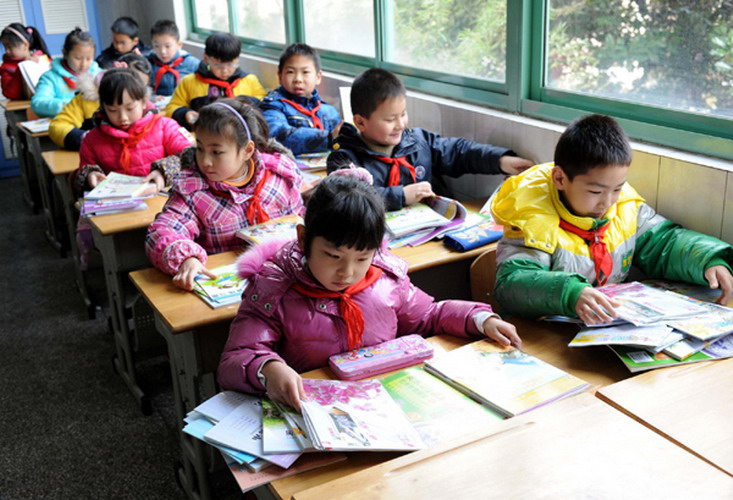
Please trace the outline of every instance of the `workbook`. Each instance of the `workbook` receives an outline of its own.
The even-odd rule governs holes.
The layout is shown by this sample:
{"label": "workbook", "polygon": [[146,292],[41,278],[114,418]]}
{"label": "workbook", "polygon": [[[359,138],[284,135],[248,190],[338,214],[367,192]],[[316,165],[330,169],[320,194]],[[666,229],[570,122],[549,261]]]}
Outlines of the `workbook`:
{"label": "workbook", "polygon": [[678,335],[674,335],[672,328],[662,324],[639,327],[629,324],[600,328],[584,328],[568,343],[569,347],[581,347],[599,345],[625,345],[648,348],[666,347],[680,339]]}
{"label": "workbook", "polygon": [[52,118],[47,117],[34,120],[19,122],[19,125],[28,131],[32,133],[39,133],[48,132]]}
{"label": "workbook", "polygon": [[678,365],[733,357],[733,335],[729,334],[706,346],[699,351],[692,354],[682,360],[676,359],[665,352],[653,353],[643,349],[625,346],[609,346],[614,352],[619,357],[630,372],[634,373],[646,370]]}
{"label": "workbook", "polygon": [[584,391],[588,387],[587,383],[547,363],[516,348],[502,347],[487,340],[480,340],[451,351],[425,362],[425,370],[505,417],[509,417],[521,414],[553,401]]}
{"label": "workbook", "polygon": [[436,238],[442,237],[445,233],[458,228],[465,222],[467,215],[465,207],[458,201],[439,196],[423,199],[422,202],[407,206],[395,211],[386,212],[386,223],[390,241],[389,248],[396,248],[407,245],[416,246]]}
{"label": "workbook", "polygon": [[298,224],[302,224],[302,219],[296,214],[291,214],[272,219],[266,222],[259,224],[242,228],[235,235],[252,245],[259,245],[274,241],[291,241],[297,239],[297,233],[296,228]]}
{"label": "workbook", "polygon": [[121,198],[136,198],[152,194],[155,190],[155,184],[150,182],[146,182],[143,177],[133,176],[114,172],[110,172],[94,189],[85,195],[85,199],[90,200]]}
{"label": "workbook", "polygon": [[242,293],[247,284],[247,280],[244,280],[238,276],[237,271],[236,264],[229,264],[210,269],[210,271],[216,275],[216,278],[211,278],[204,274],[200,274],[194,278],[194,287],[193,291],[205,302],[211,307],[215,309],[229,305],[240,303]]}

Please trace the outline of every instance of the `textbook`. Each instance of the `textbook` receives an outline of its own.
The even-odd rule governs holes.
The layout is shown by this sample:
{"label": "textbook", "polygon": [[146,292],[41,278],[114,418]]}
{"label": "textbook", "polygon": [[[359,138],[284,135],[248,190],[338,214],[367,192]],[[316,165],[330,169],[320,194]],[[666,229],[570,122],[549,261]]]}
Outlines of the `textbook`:
{"label": "textbook", "polygon": [[233,475],[239,487],[243,493],[259,486],[265,485],[277,480],[285,478],[300,473],[336,463],[346,460],[346,455],[339,453],[311,453],[302,455],[292,466],[286,469],[271,465],[257,471],[248,470],[246,466],[228,463],[229,468]]}
{"label": "textbook", "polygon": [[386,223],[390,241],[389,248],[396,248],[407,245],[416,246],[424,243],[432,239],[441,237],[450,230],[460,227],[466,220],[467,212],[464,206],[458,201],[439,196],[434,196],[416,204],[407,206],[395,211],[386,212]]}
{"label": "textbook", "polygon": [[706,313],[688,318],[671,321],[666,324],[696,339],[703,341],[714,339],[726,334],[733,332],[733,309],[710,302],[701,301],[690,297],[683,297],[684,299],[696,304],[705,309]]}
{"label": "textbook", "polygon": [[29,95],[33,96],[36,90],[36,86],[40,78],[43,74],[51,69],[51,62],[46,56],[42,56],[39,61],[27,60],[23,61],[18,64],[25,86],[28,90]]}
{"label": "textbook", "polygon": [[425,362],[425,370],[505,417],[509,417],[521,414],[556,400],[584,391],[589,385],[585,382],[547,363],[516,348],[501,347],[486,340],[480,340],[451,351],[441,356]]}
{"label": "textbook", "polygon": [[668,346],[674,339],[679,340],[678,335],[673,335],[671,340],[667,342],[667,338],[672,334],[672,328],[665,325],[654,325],[643,327],[638,327],[628,324],[602,328],[582,329],[571,341],[568,345],[570,347],[579,347],[599,345],[625,345],[649,348],[656,348],[659,346]]}
{"label": "textbook", "polygon": [[240,302],[242,293],[247,284],[247,280],[241,279],[237,274],[236,264],[229,264],[209,270],[217,276],[216,278],[210,278],[206,275],[200,274],[194,278],[194,292],[205,302],[214,309],[238,303]]}
{"label": "textbook", "polygon": [[281,410],[280,406],[266,398],[262,398],[262,426],[263,430],[262,434],[263,452],[267,454],[276,453],[298,453],[303,450],[300,442],[295,438],[295,434],[289,422],[285,417]]}
{"label": "textbook", "polygon": [[726,335],[683,360],[679,360],[663,352],[654,354],[642,349],[625,346],[609,346],[613,351],[622,361],[627,368],[632,373],[669,366],[733,357],[733,335]]}
{"label": "textbook", "polygon": [[48,132],[52,118],[47,117],[34,120],[19,122],[19,125],[28,131],[32,133],[39,133]]}
{"label": "textbook", "polygon": [[85,195],[86,200],[112,199],[127,198],[137,198],[151,194],[155,189],[155,183],[145,182],[143,177],[133,176],[114,172],[110,172],[94,189]]}
{"label": "textbook", "polygon": [[84,216],[91,216],[106,215],[127,212],[146,210],[148,207],[147,203],[141,198],[102,199],[98,200],[90,200],[86,199],[81,200],[80,214]]}
{"label": "textbook", "polygon": [[260,224],[245,227],[236,232],[236,236],[253,245],[258,245],[274,241],[291,241],[297,238],[296,226],[302,223],[302,219],[296,214],[290,214],[278,218],[272,219]]}
{"label": "textbook", "polygon": [[296,163],[301,170],[310,172],[326,170],[327,164],[327,159],[329,155],[329,152],[322,152],[318,153],[306,153],[296,156]]}

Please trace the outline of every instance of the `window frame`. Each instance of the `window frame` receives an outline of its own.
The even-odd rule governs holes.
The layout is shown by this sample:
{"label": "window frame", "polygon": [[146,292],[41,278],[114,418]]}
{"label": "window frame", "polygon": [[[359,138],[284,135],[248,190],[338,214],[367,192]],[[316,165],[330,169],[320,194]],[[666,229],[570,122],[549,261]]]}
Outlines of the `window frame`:
{"label": "window frame", "polygon": [[[319,49],[324,70],[354,76],[370,67],[378,67],[390,70],[400,76],[408,89],[553,122],[565,123],[589,113],[602,113],[611,115],[618,119],[631,138],[686,151],[733,160],[733,120],[630,102],[567,92],[543,87],[545,44],[548,29],[547,0],[507,0],[506,55],[505,82],[493,81],[416,68],[386,61],[389,50],[386,34],[387,24],[391,21],[388,0],[373,0],[375,28],[374,40],[376,57],[367,57]],[[287,44],[305,41],[305,26],[302,0],[284,0],[284,14],[286,45],[240,36],[244,53],[276,60]],[[189,30],[189,39],[201,42],[214,31],[196,26],[194,0],[184,0]],[[236,13],[233,8],[233,1],[227,0],[230,33],[236,25]]]}

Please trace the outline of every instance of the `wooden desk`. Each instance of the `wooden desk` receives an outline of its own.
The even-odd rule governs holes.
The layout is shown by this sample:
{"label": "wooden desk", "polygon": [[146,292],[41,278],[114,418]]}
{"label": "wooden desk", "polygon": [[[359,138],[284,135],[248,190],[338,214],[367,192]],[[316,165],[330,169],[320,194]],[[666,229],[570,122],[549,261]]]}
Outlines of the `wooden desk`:
{"label": "wooden desk", "polygon": [[376,466],[309,489],[294,492],[292,499],[302,500],[384,498],[656,498],[731,498],[733,487],[729,477],[586,393],[553,404],[524,415],[500,422],[490,428],[446,444],[408,454]]}
{"label": "wooden desk", "polygon": [[648,371],[629,379],[603,388],[596,393],[598,397],[729,475],[733,477],[733,358],[692,364]]}
{"label": "wooden desk", "polygon": [[137,400],[143,412],[147,414],[151,411],[150,402],[137,383],[135,371],[134,355],[136,350],[141,351],[148,343],[157,341],[157,335],[142,336],[131,330],[128,324],[129,315],[127,311],[130,294],[127,275],[130,271],[150,266],[144,250],[144,241],[148,226],[161,210],[168,197],[156,196],[145,200],[148,205],[147,210],[97,216],[90,218],[95,246],[101,252],[109,302],[111,325],[115,340],[116,352],[114,360],[115,368]]}
{"label": "wooden desk", "polygon": [[41,197],[35,171],[32,165],[28,163],[27,156],[28,145],[25,142],[24,134],[20,130],[19,123],[26,120],[26,112],[30,107],[30,100],[5,100],[0,102],[0,106],[4,111],[6,119],[10,128],[11,136],[15,141],[21,179],[22,193],[23,199],[34,214],[41,209]]}

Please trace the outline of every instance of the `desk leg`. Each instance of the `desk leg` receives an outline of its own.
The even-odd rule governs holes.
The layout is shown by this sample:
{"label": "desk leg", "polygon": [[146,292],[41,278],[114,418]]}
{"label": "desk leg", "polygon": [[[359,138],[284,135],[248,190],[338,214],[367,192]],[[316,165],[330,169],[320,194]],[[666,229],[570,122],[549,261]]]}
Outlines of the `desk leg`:
{"label": "desk leg", "polygon": [[25,120],[25,112],[5,111],[6,119],[11,129],[11,134],[15,140],[17,154],[18,158],[22,190],[22,198],[34,214],[38,213],[40,206],[40,197],[35,171],[28,161],[28,146],[25,140],[26,134],[21,131],[18,126],[18,122]]}
{"label": "desk leg", "polygon": [[54,249],[60,253],[61,257],[65,257],[68,249],[68,245],[65,238],[65,231],[58,207],[58,197],[54,196],[53,187],[53,178],[51,173],[41,155],[42,151],[41,144],[39,138],[27,135],[27,139],[29,147],[29,158],[36,170],[41,201],[41,209],[46,225],[46,229],[45,234],[48,241]]}

